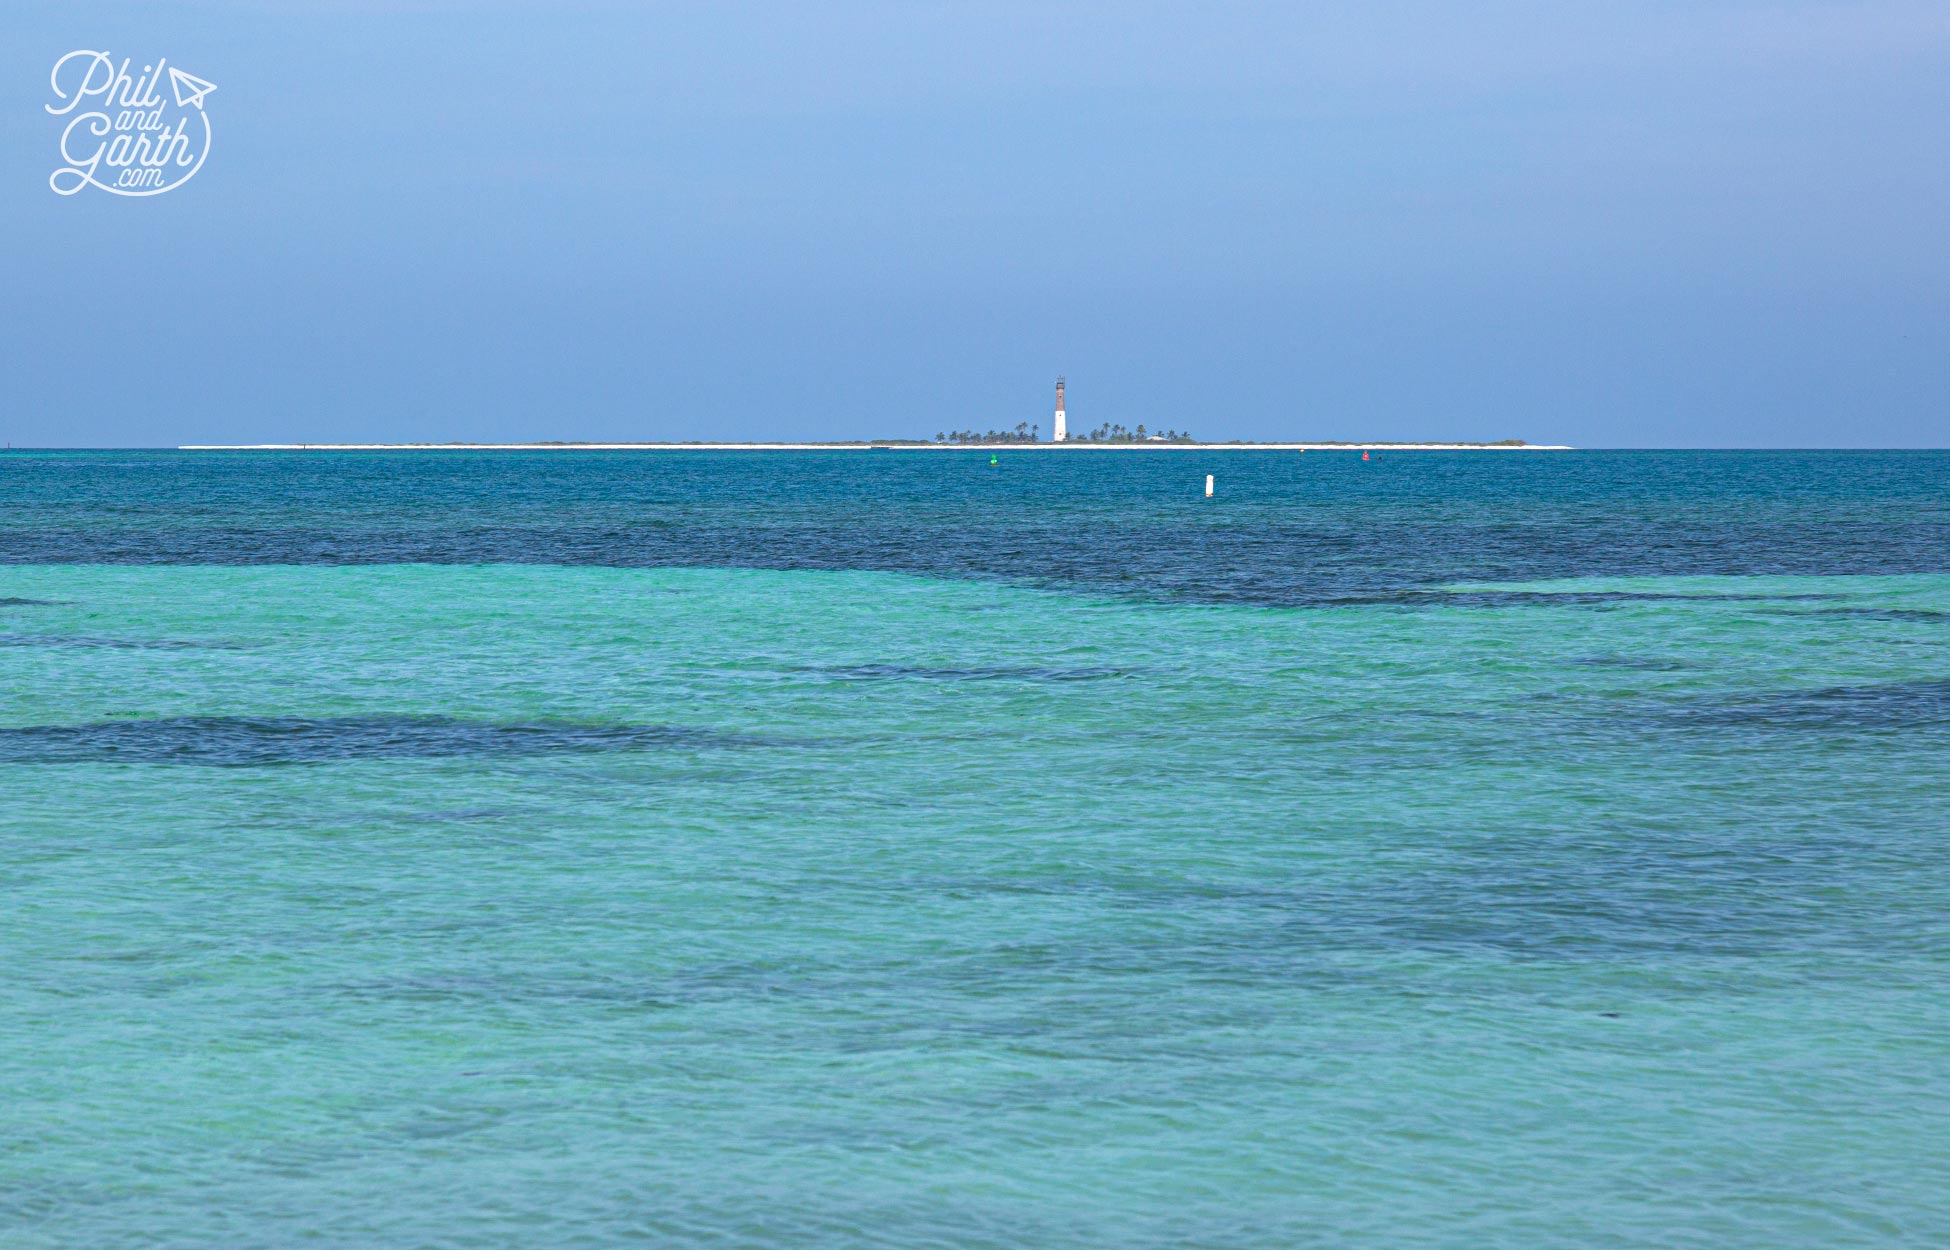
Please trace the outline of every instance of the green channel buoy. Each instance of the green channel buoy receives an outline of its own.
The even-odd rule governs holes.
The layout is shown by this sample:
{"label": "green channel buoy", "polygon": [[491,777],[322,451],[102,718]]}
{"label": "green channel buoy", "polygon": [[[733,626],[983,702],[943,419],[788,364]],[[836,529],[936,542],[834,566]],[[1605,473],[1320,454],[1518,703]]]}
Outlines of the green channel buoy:
{"label": "green channel buoy", "polygon": [[998,459],[993,453],[989,462],[992,467],[998,465]]}

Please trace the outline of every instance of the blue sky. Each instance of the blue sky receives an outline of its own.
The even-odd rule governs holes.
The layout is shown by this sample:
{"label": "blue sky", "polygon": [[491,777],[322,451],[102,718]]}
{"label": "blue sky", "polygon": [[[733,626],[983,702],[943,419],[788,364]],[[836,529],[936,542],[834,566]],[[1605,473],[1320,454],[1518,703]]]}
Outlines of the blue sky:
{"label": "blue sky", "polygon": [[[15,445],[160,445],[199,441],[930,436],[940,429],[1047,421],[1052,378],[1068,374],[1072,424],[1174,425],[1213,438],[1522,438],[1597,446],[1946,446],[1950,435],[1950,5],[1930,3],[1388,2],[1361,4],[672,3],[368,0],[97,3],[10,0],[0,51],[5,390],[0,426]],[[170,62],[214,82],[210,163],[183,188],[143,201],[49,192],[60,123],[43,112],[53,60],[82,47]]]}

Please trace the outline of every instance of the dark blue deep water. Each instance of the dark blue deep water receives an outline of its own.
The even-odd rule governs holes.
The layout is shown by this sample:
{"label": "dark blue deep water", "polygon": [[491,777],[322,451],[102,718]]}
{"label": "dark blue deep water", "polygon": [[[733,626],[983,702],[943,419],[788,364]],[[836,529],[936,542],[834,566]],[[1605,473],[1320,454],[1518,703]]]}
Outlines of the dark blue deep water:
{"label": "dark blue deep water", "polygon": [[[982,452],[487,452],[315,453],[39,452],[0,456],[0,559],[13,563],[489,563],[885,570],[943,578],[996,578],[1176,599],[1294,605],[1353,600],[1448,582],[1607,576],[1918,573],[1950,570],[1950,452],[1393,452],[1364,463],[1355,452],[1108,451],[1001,452],[993,469]],[[1201,497],[1206,473],[1219,481],[1212,503]]]}

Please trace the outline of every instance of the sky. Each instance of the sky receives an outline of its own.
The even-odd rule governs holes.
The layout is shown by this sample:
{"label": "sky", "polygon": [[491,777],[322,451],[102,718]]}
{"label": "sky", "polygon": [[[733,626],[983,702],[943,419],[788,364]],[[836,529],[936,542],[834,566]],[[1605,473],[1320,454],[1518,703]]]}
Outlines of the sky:
{"label": "sky", "polygon": [[[1114,421],[1220,439],[1521,439],[1605,447],[1950,446],[1950,12],[1942,0],[1845,3],[1592,0],[1337,3],[627,2],[620,0],[8,0],[0,31],[1,437],[17,446],[150,446],[200,442],[910,438],[1049,420],[1054,377],[1066,374],[1072,429]],[[47,114],[53,62],[75,48],[172,64],[209,81],[210,157],[190,182],[153,198],[51,191],[63,119]]]}

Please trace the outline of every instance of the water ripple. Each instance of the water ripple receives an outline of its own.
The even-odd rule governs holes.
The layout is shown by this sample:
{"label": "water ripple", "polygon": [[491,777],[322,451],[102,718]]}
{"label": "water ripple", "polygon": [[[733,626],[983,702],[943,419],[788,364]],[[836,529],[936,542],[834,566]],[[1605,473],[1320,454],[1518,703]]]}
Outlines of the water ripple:
{"label": "water ripple", "polygon": [[1058,682],[1101,680],[1129,676],[1131,670],[1108,667],[989,666],[937,667],[892,663],[868,663],[853,665],[825,666],[808,666],[799,670],[847,680],[878,680],[971,681],[1014,680]]}
{"label": "water ripple", "polygon": [[1925,680],[1921,681],[1845,686],[1728,697],[1689,708],[1677,715],[1685,723],[1703,726],[1734,726],[1773,729],[1836,731],[1913,729],[1917,730],[1950,727],[1950,680]]}
{"label": "water ripple", "polygon": [[199,716],[0,728],[0,763],[54,764],[116,762],[245,767],[384,759],[518,756],[751,746],[759,740],[695,728],[659,725],[589,725],[547,722],[509,724],[472,721],[448,717],[371,715],[334,717],[264,716]]}
{"label": "water ripple", "polygon": [[258,644],[229,641],[162,639],[138,639],[83,635],[47,634],[0,634],[0,647],[29,648],[64,648],[147,651],[214,650],[242,650]]}

